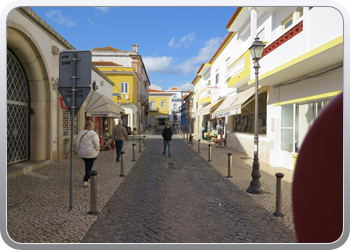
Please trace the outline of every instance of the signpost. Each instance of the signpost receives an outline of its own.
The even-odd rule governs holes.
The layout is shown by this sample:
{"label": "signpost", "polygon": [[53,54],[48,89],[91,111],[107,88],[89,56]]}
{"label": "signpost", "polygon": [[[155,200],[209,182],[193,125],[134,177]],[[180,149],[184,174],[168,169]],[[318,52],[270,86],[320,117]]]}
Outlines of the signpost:
{"label": "signpost", "polygon": [[74,128],[74,118],[78,112],[80,108],[84,102],[91,89],[91,65],[92,57],[90,51],[86,51],[68,50],[60,53],[59,64],[59,90],[64,101],[71,115],[71,129],[70,162],[70,202],[69,206],[71,211],[72,205],[72,188],[73,184],[72,171],[73,148],[74,138],[73,134]]}

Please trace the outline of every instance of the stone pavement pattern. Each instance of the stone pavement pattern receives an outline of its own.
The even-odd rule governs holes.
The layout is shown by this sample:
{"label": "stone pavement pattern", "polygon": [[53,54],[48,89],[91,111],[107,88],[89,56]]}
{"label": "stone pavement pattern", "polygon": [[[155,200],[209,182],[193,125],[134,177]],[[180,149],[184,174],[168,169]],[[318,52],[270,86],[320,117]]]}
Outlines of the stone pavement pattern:
{"label": "stone pavement pattern", "polygon": [[[73,165],[73,209],[69,212],[69,158],[15,177],[7,179],[8,234],[14,241],[23,243],[30,242],[54,243],[67,242],[80,242],[86,233],[97,218],[96,216],[86,215],[90,208],[90,189],[81,187],[84,170],[84,163],[78,156],[74,156]],[[279,218],[292,232],[294,229],[291,210],[291,193],[292,171],[281,168],[274,168],[260,161],[262,173],[261,180],[263,189],[265,193],[261,195],[245,194],[251,197],[270,212],[274,212],[275,206],[275,172],[284,172],[283,207],[284,218]],[[98,171],[98,210],[102,210],[105,205],[124,179],[119,177],[121,167],[115,163],[115,151],[103,151],[92,168]],[[238,186],[243,191],[249,186],[252,162],[251,158],[229,148],[218,148],[212,146],[212,160],[211,165],[225,177],[227,173],[227,152],[233,153],[233,179],[226,179]],[[124,148],[126,161],[124,174],[128,175],[135,163],[131,161],[132,157],[132,143],[136,143],[136,160],[140,155],[138,151],[138,136],[135,136],[135,141],[124,142]],[[207,142],[201,142],[201,154],[197,154],[197,142],[195,139],[193,148],[187,143],[180,144],[185,153],[181,152],[181,156],[191,151],[202,157],[197,159],[203,163],[207,162]],[[145,145],[147,149],[151,145]]]}
{"label": "stone pavement pattern", "polygon": [[[74,155],[73,160],[73,208],[69,211],[69,192],[70,160],[66,159],[12,178],[7,178],[7,227],[10,238],[16,242],[23,243],[49,243],[80,242],[85,234],[97,217],[86,213],[90,210],[90,188],[83,187],[84,163],[80,156]],[[119,177],[120,171],[120,163],[115,163],[115,151],[101,151],[98,158],[94,163],[93,170],[98,171],[97,180],[98,185],[97,192],[98,196],[97,205],[97,209],[101,211],[110,198],[117,189],[124,179]],[[132,144],[136,143],[136,161],[141,154],[139,152],[138,136],[135,136],[135,141],[130,138],[129,142],[124,142],[123,152],[125,150],[125,175],[128,175],[135,162],[132,161]]]}
{"label": "stone pavement pattern", "polygon": [[287,227],[282,222],[230,181],[218,171],[209,164],[194,150],[190,150],[184,141],[175,137],[172,143],[172,158],[161,155],[163,142],[160,136],[148,136],[146,142],[147,147],[134,167],[132,174],[127,176],[122,184],[106,205],[81,242],[93,242],[106,243],[110,242],[129,243],[210,243],[233,243],[246,242],[275,243],[279,242],[288,243],[295,242],[294,232]]}

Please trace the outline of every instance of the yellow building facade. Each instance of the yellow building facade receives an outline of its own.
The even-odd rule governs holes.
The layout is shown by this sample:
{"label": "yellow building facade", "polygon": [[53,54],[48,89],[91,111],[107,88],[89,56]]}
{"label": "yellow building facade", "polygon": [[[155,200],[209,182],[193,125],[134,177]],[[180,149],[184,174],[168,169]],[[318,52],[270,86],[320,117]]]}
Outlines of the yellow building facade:
{"label": "yellow building facade", "polygon": [[150,108],[148,116],[149,116],[149,123],[151,126],[164,125],[165,125],[165,122],[172,122],[172,114],[171,110],[172,104],[172,93],[168,93],[168,92],[151,89],[149,91],[149,98]]}

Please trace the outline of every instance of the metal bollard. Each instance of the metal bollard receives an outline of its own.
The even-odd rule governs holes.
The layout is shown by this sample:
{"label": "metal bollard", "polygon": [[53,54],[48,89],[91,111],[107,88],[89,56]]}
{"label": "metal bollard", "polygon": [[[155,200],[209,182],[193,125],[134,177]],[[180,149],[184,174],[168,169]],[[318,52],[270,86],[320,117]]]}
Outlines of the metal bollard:
{"label": "metal bollard", "polygon": [[124,172],[124,166],[125,159],[124,155],[125,157],[125,152],[123,151],[121,151],[121,174],[118,176],[123,177],[125,177]]}
{"label": "metal bollard", "polygon": [[143,147],[145,147],[145,136],[143,136]]}
{"label": "metal bollard", "polygon": [[228,174],[227,178],[233,178],[231,174],[232,170],[232,153],[230,153],[226,154],[228,155]]}
{"label": "metal bollard", "polygon": [[199,138],[198,143],[198,153],[202,153],[200,151],[200,142],[201,140]]}
{"label": "metal bollard", "polygon": [[136,144],[132,144],[133,146],[133,157],[132,161],[135,161],[135,148]]}
{"label": "metal bollard", "polygon": [[208,162],[211,162],[211,146],[213,145],[209,144],[208,147]]}
{"label": "metal bollard", "polygon": [[141,139],[139,139],[139,152],[141,153],[142,152],[141,147]]}
{"label": "metal bollard", "polygon": [[191,147],[193,147],[193,136],[191,136]]}
{"label": "metal bollard", "polygon": [[272,214],[275,216],[279,217],[283,217],[284,215],[282,212],[282,194],[283,182],[282,177],[283,179],[284,175],[283,173],[278,173],[274,175],[277,177],[276,190],[276,211]]}
{"label": "metal bollard", "polygon": [[99,213],[97,210],[97,171],[93,170],[91,171],[90,172],[91,179],[90,194],[90,210],[88,213],[88,214],[93,215],[95,215]]}

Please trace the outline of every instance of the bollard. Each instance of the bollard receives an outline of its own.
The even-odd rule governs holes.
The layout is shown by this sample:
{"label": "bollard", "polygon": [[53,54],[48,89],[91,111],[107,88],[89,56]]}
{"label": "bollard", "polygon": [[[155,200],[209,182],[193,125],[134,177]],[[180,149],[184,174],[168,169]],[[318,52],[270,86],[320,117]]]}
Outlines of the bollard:
{"label": "bollard", "polygon": [[133,146],[133,157],[132,161],[135,161],[135,148],[136,144],[132,144]]}
{"label": "bollard", "polygon": [[125,177],[124,172],[124,163],[125,157],[124,159],[125,152],[123,151],[121,151],[121,174],[118,176],[123,177]]}
{"label": "bollard", "polygon": [[282,177],[283,179],[284,175],[283,173],[278,173],[274,175],[277,177],[276,190],[276,211],[272,214],[275,216],[279,217],[283,217],[284,215],[282,212],[282,194],[283,182]]}
{"label": "bollard", "polygon": [[208,147],[208,162],[211,162],[211,146],[213,145],[209,144]]}
{"label": "bollard", "polygon": [[90,210],[88,213],[88,214],[93,215],[95,215],[99,213],[97,210],[97,171],[93,170],[91,171],[90,172],[91,179],[90,194]]}
{"label": "bollard", "polygon": [[133,132],[133,142],[134,140],[134,130]]}
{"label": "bollard", "polygon": [[200,151],[200,142],[201,140],[199,138],[198,143],[198,153],[202,153]]}
{"label": "bollard", "polygon": [[143,136],[143,147],[145,147],[145,136]]}
{"label": "bollard", "polygon": [[191,136],[191,147],[193,147],[193,136]]}
{"label": "bollard", "polygon": [[231,174],[232,170],[232,153],[230,153],[226,154],[228,155],[228,174],[227,178],[233,178]]}
{"label": "bollard", "polygon": [[139,139],[139,152],[141,153],[142,152],[141,147],[141,139]]}

